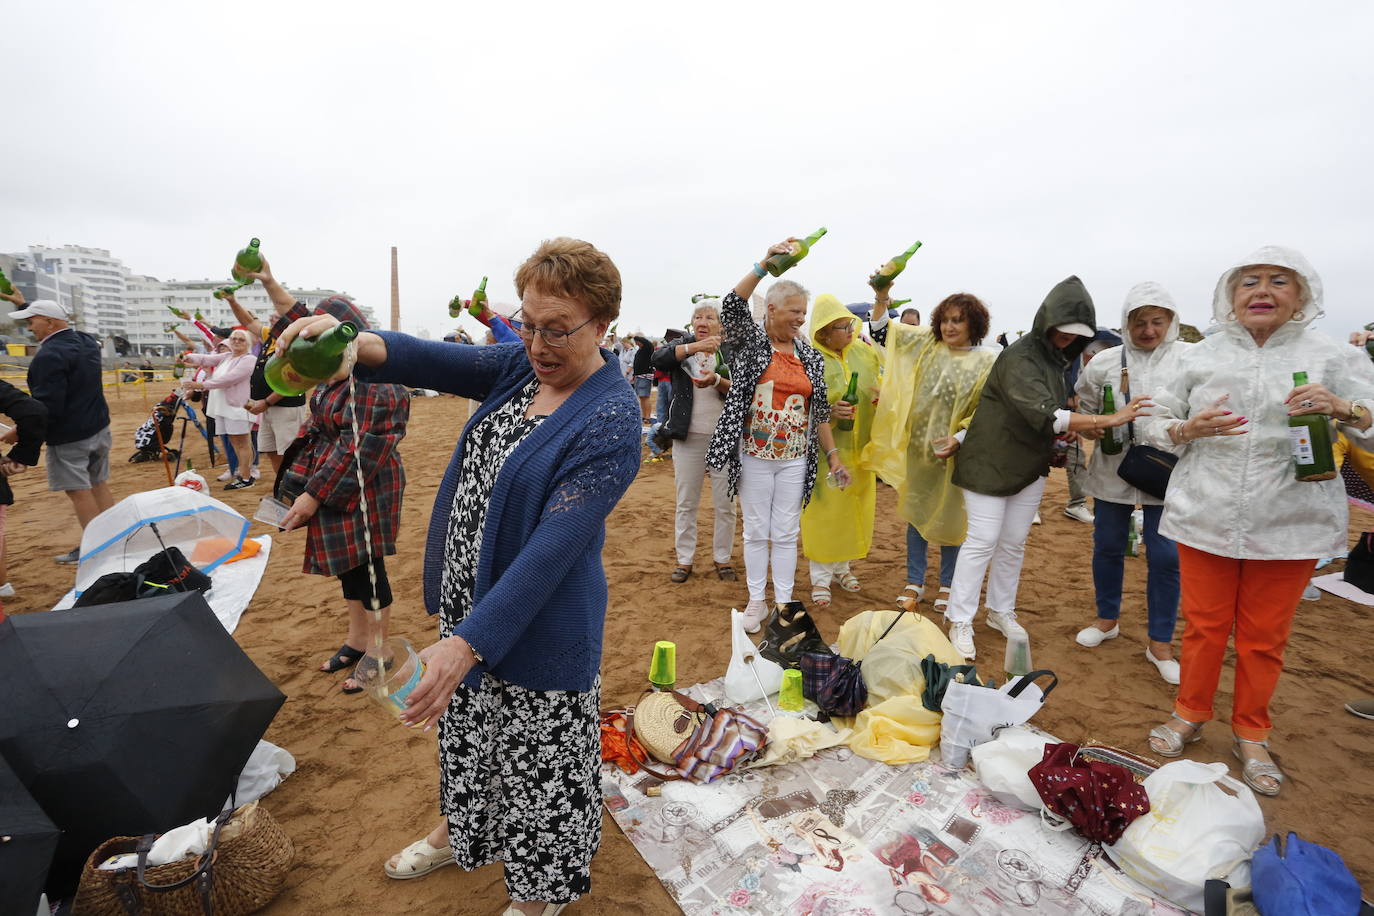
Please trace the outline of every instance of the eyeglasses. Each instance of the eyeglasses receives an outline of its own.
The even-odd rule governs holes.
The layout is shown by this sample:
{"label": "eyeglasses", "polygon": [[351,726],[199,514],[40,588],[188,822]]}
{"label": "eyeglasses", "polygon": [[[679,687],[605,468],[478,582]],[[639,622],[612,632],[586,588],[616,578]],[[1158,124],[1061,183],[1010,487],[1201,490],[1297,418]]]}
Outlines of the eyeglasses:
{"label": "eyeglasses", "polygon": [[577,326],[569,330],[546,328],[540,328],[526,325],[520,317],[520,312],[511,320],[511,325],[524,342],[531,342],[537,333],[546,345],[553,348],[564,348],[568,346],[568,338],[579,330],[592,322],[595,318],[590,318]]}

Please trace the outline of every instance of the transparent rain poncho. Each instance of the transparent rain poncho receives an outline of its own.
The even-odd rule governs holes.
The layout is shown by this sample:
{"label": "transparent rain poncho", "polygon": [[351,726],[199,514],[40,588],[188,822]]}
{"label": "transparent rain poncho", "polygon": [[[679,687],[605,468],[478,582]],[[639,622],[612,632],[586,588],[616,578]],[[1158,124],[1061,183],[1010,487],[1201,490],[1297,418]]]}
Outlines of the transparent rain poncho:
{"label": "transparent rain poncho", "polygon": [[932,544],[958,545],[965,539],[967,523],[962,496],[951,480],[956,459],[940,460],[932,452],[932,441],[964,429],[975,410],[996,353],[980,347],[958,352],[934,338],[931,327],[889,324],[882,384],[869,443],[864,453],[864,465],[898,490],[898,512]]}

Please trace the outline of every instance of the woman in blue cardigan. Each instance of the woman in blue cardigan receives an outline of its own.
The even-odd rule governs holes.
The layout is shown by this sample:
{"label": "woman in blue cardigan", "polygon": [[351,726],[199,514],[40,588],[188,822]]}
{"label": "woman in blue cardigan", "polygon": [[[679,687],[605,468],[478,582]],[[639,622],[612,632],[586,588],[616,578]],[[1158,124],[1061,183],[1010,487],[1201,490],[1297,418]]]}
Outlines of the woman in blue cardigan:
{"label": "woman in blue cardigan", "polygon": [[[467,869],[504,861],[510,914],[554,914],[589,890],[591,860],[600,843],[599,667],[608,590],[601,560],[606,518],[638,472],[641,410],[614,357],[597,346],[620,311],[621,275],[608,257],[587,242],[561,238],[544,242],[516,272],[521,343],[460,348],[396,333],[364,333],[358,338],[356,377],[440,390],[483,402],[459,438],[432,512],[424,563],[424,595],[428,612],[440,615],[440,640],[420,652],[427,668],[402,718],[407,724],[439,725],[440,801],[446,822],[392,858],[384,870],[393,878],[414,878],[454,862]],[[313,337],[336,322],[327,316],[300,320],[281,337],[281,349],[299,332]]]}

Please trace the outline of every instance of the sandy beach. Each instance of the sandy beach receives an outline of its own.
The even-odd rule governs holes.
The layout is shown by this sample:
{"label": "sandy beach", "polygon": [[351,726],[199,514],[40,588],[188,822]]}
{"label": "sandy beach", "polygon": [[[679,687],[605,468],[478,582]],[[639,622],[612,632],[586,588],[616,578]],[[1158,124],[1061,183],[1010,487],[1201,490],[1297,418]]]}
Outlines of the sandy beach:
{"label": "sandy beach", "polygon": [[[339,692],[340,676],[315,670],[342,640],[345,627],[338,582],[301,574],[302,533],[277,535],[266,576],[235,634],[244,649],[289,698],[265,737],[294,753],[300,769],[263,802],[294,839],[298,855],[286,889],[264,913],[495,914],[505,899],[499,865],[468,873],[449,867],[420,880],[392,881],[382,874],[383,860],[429,830],[438,819],[434,736],[408,732],[363,698]],[[1374,655],[1370,610],[1325,594],[1301,605],[1274,705],[1274,755],[1288,777],[1279,798],[1260,800],[1271,832],[1291,830],[1338,850],[1369,892],[1374,886],[1374,840],[1358,828],[1374,819],[1374,774],[1361,754],[1374,751],[1374,724],[1345,712],[1345,700],[1374,693],[1374,675],[1361,665]],[[1056,670],[1061,684],[1034,723],[1067,741],[1093,740],[1148,754],[1144,735],[1170,710],[1173,693],[1143,658],[1145,560],[1128,561],[1122,637],[1092,651],[1075,645],[1072,635],[1092,619],[1091,527],[1064,517],[1065,479],[1055,471],[1041,508],[1044,524],[1031,532],[1019,598],[1020,615],[1031,634],[1036,665]],[[723,673],[729,652],[728,610],[746,602],[739,542],[734,550],[741,582],[721,583],[709,570],[709,513],[701,515],[697,573],[683,585],[672,585],[672,464],[647,464],[609,521],[604,560],[611,588],[602,669],[603,707],[633,703],[645,681],[650,648],[657,638],[677,642],[679,683],[706,681]],[[394,591],[393,632],[425,646],[437,632],[421,603],[422,548],[435,490],[469,409],[467,400],[415,398],[408,435],[401,447],[408,479],[399,556],[388,560]],[[8,525],[9,576],[18,597],[4,601],[6,613],[46,612],[72,584],[75,570],[52,562],[80,539],[66,496],[48,492],[41,468],[15,479],[16,501]],[[607,815],[590,895],[567,909],[569,914],[672,914],[678,907]],[[815,613],[825,637],[834,640],[841,622],[861,610],[888,607],[904,583],[905,540],[891,490],[880,486],[875,548],[853,567],[863,586],[855,595],[837,590],[833,607]],[[166,484],[161,464],[128,464],[134,430],[164,389],[153,385],[146,402],[136,390],[111,399],[115,443],[112,485],[116,499]],[[1225,720],[1209,726],[1186,755],[1202,761],[1226,761],[1238,775]],[[270,485],[266,479],[251,489],[213,494],[249,517]],[[980,616],[976,630],[983,662],[1000,667],[1003,638],[985,627]],[[1230,710],[1230,664],[1217,703],[1222,720]],[[1351,534],[1374,527],[1371,516],[1352,512]],[[207,461],[203,440],[188,449],[199,468]],[[798,594],[810,593],[800,572]],[[252,534],[270,532],[255,522]]]}

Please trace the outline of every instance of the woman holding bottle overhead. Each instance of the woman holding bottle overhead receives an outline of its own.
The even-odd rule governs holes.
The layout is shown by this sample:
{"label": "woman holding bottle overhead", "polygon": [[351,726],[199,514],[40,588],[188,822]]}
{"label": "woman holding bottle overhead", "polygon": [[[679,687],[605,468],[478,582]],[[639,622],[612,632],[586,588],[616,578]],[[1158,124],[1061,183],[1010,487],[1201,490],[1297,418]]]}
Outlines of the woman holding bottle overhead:
{"label": "woman holding bottle overhead", "polygon": [[[1231,728],[1244,779],[1257,793],[1277,795],[1283,776],[1268,754],[1269,704],[1283,666],[1284,653],[1298,602],[1319,557],[1346,553],[1347,499],[1339,476],[1309,481],[1311,465],[1329,459],[1330,422],[1334,421],[1354,446],[1369,450],[1374,443],[1369,411],[1374,408],[1374,368],[1366,354],[1307,328],[1322,312],[1322,281],[1304,257],[1292,248],[1263,247],[1221,275],[1214,293],[1213,315],[1221,330],[1186,350],[1171,380],[1152,394],[1158,404],[1153,416],[1135,426],[1154,446],[1178,448],[1182,454],[1169,482],[1160,534],[1178,542],[1184,619],[1179,690],[1171,720],[1150,731],[1150,748],[1160,756],[1178,757],[1214,714],[1214,700],[1228,643],[1234,632],[1235,686]],[[1315,431],[1295,429],[1312,415],[1323,418]]]}
{"label": "woman holding bottle overhead", "polygon": [[208,354],[187,353],[182,358],[187,365],[212,369],[210,375],[201,380],[184,380],[180,386],[187,391],[201,390],[210,392],[207,414],[215,419],[217,431],[228,437],[230,470],[234,479],[225,486],[226,491],[251,487],[256,470],[252,442],[253,416],[241,406],[247,401],[256,356],[251,352],[251,338],[244,328],[236,328],[227,337],[227,351]]}
{"label": "woman holding bottle overhead", "polygon": [[[1149,642],[1144,655],[1168,684],[1179,683],[1179,663],[1173,659],[1172,643],[1179,603],[1178,550],[1173,541],[1158,532],[1164,501],[1134,487],[1117,474],[1129,447],[1132,425],[1105,433],[1083,433],[1098,442],[1084,474],[1083,489],[1094,501],[1094,546],[1092,566],[1096,600],[1096,621],[1077,633],[1076,642],[1091,649],[1118,635],[1125,559],[1134,507],[1142,506],[1144,542],[1148,572],[1146,595]],[[1122,308],[1123,345],[1099,351],[1080,372],[1076,386],[1079,409],[1088,414],[1106,412],[1105,399],[1110,394],[1114,405],[1125,399],[1127,392],[1148,394],[1165,388],[1189,344],[1178,339],[1179,320],[1173,297],[1160,284],[1146,281],[1130,288]]]}
{"label": "woman holding bottle overhead", "polygon": [[749,599],[743,619],[747,632],[757,632],[768,613],[766,590],[771,566],[775,603],[785,604],[793,598],[800,514],[813,493],[819,457],[823,452],[832,480],[843,487],[850,479],[833,438],[823,356],[802,337],[809,292],[793,281],[783,279],[771,285],[765,296],[766,315],[760,325],[750,315],[749,298],[764,275],[781,263],[794,262],[806,249],[797,239],[791,239],[768,248],[763,264],[757,263],[723,300],[723,327],[736,352],[731,387],[708,451],[707,466],[728,469],[732,494],[738,491],[743,516],[744,550]]}
{"label": "woman holding bottle overhead", "polygon": [[1031,331],[998,354],[990,371],[965,437],[957,434],[940,451],[957,456],[952,482],[962,490],[968,520],[967,535],[957,558],[946,615],[954,648],[969,660],[975,657],[973,624],[985,573],[987,578],[988,625],[1010,639],[1026,635],[1016,616],[1016,596],[1026,540],[1048,476],[1056,435],[1120,426],[1135,419],[1148,400],[1138,396],[1111,417],[1074,413],[1062,407],[1067,397],[1064,370],[1095,335],[1095,312],[1091,298],[1079,278],[1071,276],[1054,287],[1039,308]]}
{"label": "woman holding bottle overhead", "polygon": [[867,557],[872,541],[876,500],[875,473],[860,468],[859,457],[869,440],[880,373],[880,359],[876,348],[858,335],[859,319],[833,295],[823,294],[813,302],[810,341],[824,359],[824,370],[831,415],[831,431],[840,461],[850,470],[851,484],[841,489],[829,483],[817,488],[801,516],[802,541],[809,564],[812,603],[820,608],[832,604],[831,584],[850,592],[858,591],[861,584],[850,568],[851,561]]}
{"label": "woman holding bottle overhead", "polygon": [[[997,354],[979,347],[991,321],[983,301],[968,293],[954,293],[937,304],[928,327],[889,321],[885,290],[875,304],[875,331],[884,334],[886,354],[881,392],[874,421],[872,438],[863,460],[897,491],[898,511],[907,524],[907,586],[897,600],[898,606],[911,611],[923,597],[930,543],[940,545],[939,585],[946,596],[953,581],[956,561],[968,528],[962,492],[951,482],[955,463],[945,459],[955,448],[954,436],[963,432],[974,412]],[[936,600],[934,608],[942,613],[948,605],[947,597]]]}

